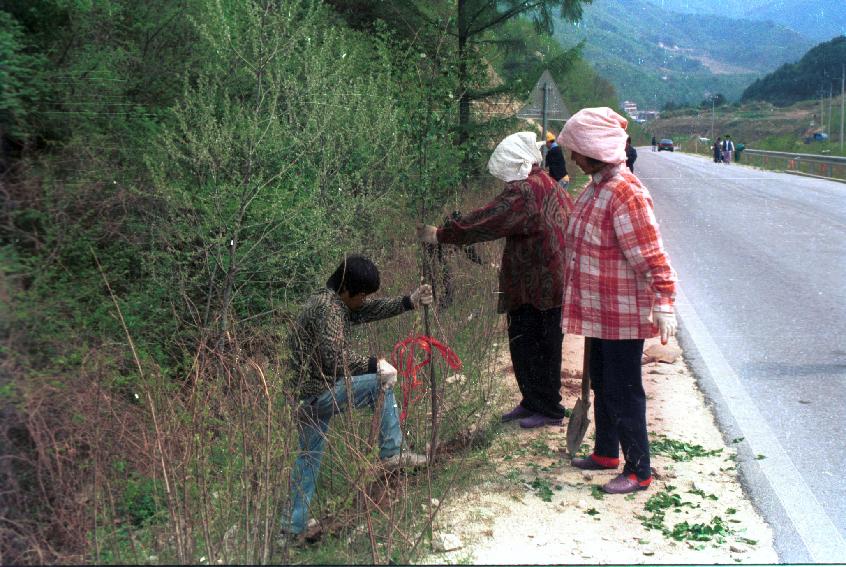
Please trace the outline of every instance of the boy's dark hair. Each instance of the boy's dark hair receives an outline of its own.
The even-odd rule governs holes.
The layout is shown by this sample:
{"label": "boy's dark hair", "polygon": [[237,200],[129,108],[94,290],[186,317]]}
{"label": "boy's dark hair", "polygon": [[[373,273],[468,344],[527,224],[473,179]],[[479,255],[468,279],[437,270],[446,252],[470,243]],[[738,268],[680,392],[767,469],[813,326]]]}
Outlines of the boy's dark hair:
{"label": "boy's dark hair", "polygon": [[338,293],[347,290],[352,297],[362,292],[369,294],[375,293],[380,288],[380,278],[378,269],[372,261],[362,255],[351,255],[346,257],[326,282],[326,286]]}

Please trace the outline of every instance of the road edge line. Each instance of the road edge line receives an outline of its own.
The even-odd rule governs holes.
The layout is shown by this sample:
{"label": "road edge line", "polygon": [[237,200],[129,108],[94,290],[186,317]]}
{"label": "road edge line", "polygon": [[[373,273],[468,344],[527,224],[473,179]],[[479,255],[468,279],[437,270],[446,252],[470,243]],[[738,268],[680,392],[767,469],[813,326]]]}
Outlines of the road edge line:
{"label": "road edge line", "polygon": [[801,476],[797,468],[763,418],[745,387],[724,357],[681,288],[677,286],[676,308],[685,331],[694,343],[727,408],[754,454],[764,454],[766,458],[756,463],[772,489],[814,562],[824,563],[842,560],[846,555],[846,543],[836,527],[825,512],[824,508]]}

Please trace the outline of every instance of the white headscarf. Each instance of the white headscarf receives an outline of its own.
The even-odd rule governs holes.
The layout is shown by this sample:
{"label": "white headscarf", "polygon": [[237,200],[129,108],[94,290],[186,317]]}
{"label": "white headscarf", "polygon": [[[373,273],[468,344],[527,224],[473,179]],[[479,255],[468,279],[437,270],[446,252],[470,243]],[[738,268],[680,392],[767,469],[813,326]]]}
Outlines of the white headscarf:
{"label": "white headscarf", "polygon": [[625,147],[628,136],[626,132],[627,120],[608,107],[586,108],[581,110],[568,119],[557,140],[559,144],[582,155],[607,163],[613,164],[623,162],[627,159]]}
{"label": "white headscarf", "polygon": [[500,142],[489,159],[488,168],[492,175],[506,182],[527,179],[533,164],[541,163],[543,159],[538,146],[536,132],[519,132],[510,135]]}

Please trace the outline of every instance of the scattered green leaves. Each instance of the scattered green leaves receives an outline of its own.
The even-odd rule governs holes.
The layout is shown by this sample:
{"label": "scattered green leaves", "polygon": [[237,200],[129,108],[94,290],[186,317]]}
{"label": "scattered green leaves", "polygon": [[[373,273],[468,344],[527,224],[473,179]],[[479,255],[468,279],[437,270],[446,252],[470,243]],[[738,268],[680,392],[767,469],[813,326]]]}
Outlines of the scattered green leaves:
{"label": "scattered green leaves", "polygon": [[719,516],[714,516],[710,523],[697,523],[691,524],[686,521],[676,524],[670,532],[669,536],[678,541],[688,540],[695,541],[709,541],[718,536],[722,537],[730,534],[731,530]]}
{"label": "scattered green leaves", "polygon": [[557,457],[557,453],[549,447],[546,437],[539,437],[530,442],[529,448],[533,455],[550,457],[551,458]]}
{"label": "scattered green leaves", "polygon": [[552,489],[548,480],[537,476],[529,485],[542,500],[546,502],[551,502],[552,498]]}
{"label": "scattered green leaves", "polygon": [[719,455],[723,449],[707,450],[700,445],[667,438],[663,436],[659,436],[658,438],[651,441],[650,448],[652,453],[658,455],[664,455],[669,457],[675,461],[688,461],[698,457],[705,457]]}
{"label": "scattered green leaves", "polygon": [[662,491],[649,498],[645,506],[646,511],[657,512],[672,508],[679,508],[683,506],[693,507],[693,503],[682,501],[680,494],[664,491]]}
{"label": "scattered green leaves", "polygon": [[695,494],[705,499],[709,499],[715,501],[719,500],[718,499],[717,495],[705,493],[704,490],[694,487],[687,491],[688,493]]}
{"label": "scattered green leaves", "polygon": [[[665,525],[666,513],[672,509],[678,512],[684,507],[699,508],[699,506],[687,501],[682,500],[681,496],[673,491],[676,487],[668,485],[667,490],[658,493],[649,498],[645,505],[645,510],[651,512],[651,516],[641,515],[636,515],[644,527],[660,531],[666,536],[678,541],[687,541],[698,542],[715,540],[719,543],[723,543],[725,536],[733,532],[720,516],[714,516],[709,523],[692,523],[685,521],[675,524],[671,530]],[[698,489],[694,488],[690,492],[712,500],[717,500],[717,496],[709,495]]]}
{"label": "scattered green leaves", "polygon": [[599,485],[592,485],[591,488],[591,494],[595,499],[600,500],[604,499],[604,493]]}

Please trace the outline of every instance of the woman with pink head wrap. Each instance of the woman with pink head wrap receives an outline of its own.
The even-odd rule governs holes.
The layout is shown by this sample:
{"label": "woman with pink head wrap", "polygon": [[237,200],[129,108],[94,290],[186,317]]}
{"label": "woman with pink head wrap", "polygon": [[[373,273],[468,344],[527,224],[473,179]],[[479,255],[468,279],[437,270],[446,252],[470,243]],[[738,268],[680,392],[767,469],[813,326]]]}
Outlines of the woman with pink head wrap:
{"label": "woman with pink head wrap", "polygon": [[617,469],[621,446],[625,463],[622,473],[602,487],[605,492],[620,494],[646,489],[651,481],[648,438],[646,426],[646,399],[641,376],[641,356],[645,339],[660,335],[663,344],[675,333],[676,322],[673,310],[676,277],[663,246],[649,193],[640,181],[626,166],[627,120],[609,108],[588,108],[580,111],[567,121],[558,138],[559,143],[571,152],[572,160],[592,178],[577,199],[565,235],[566,258],[564,304],[562,311],[562,331],[585,336],[589,357],[589,369],[594,395],[595,447],[590,457],[573,460],[572,465],[584,469]]}

